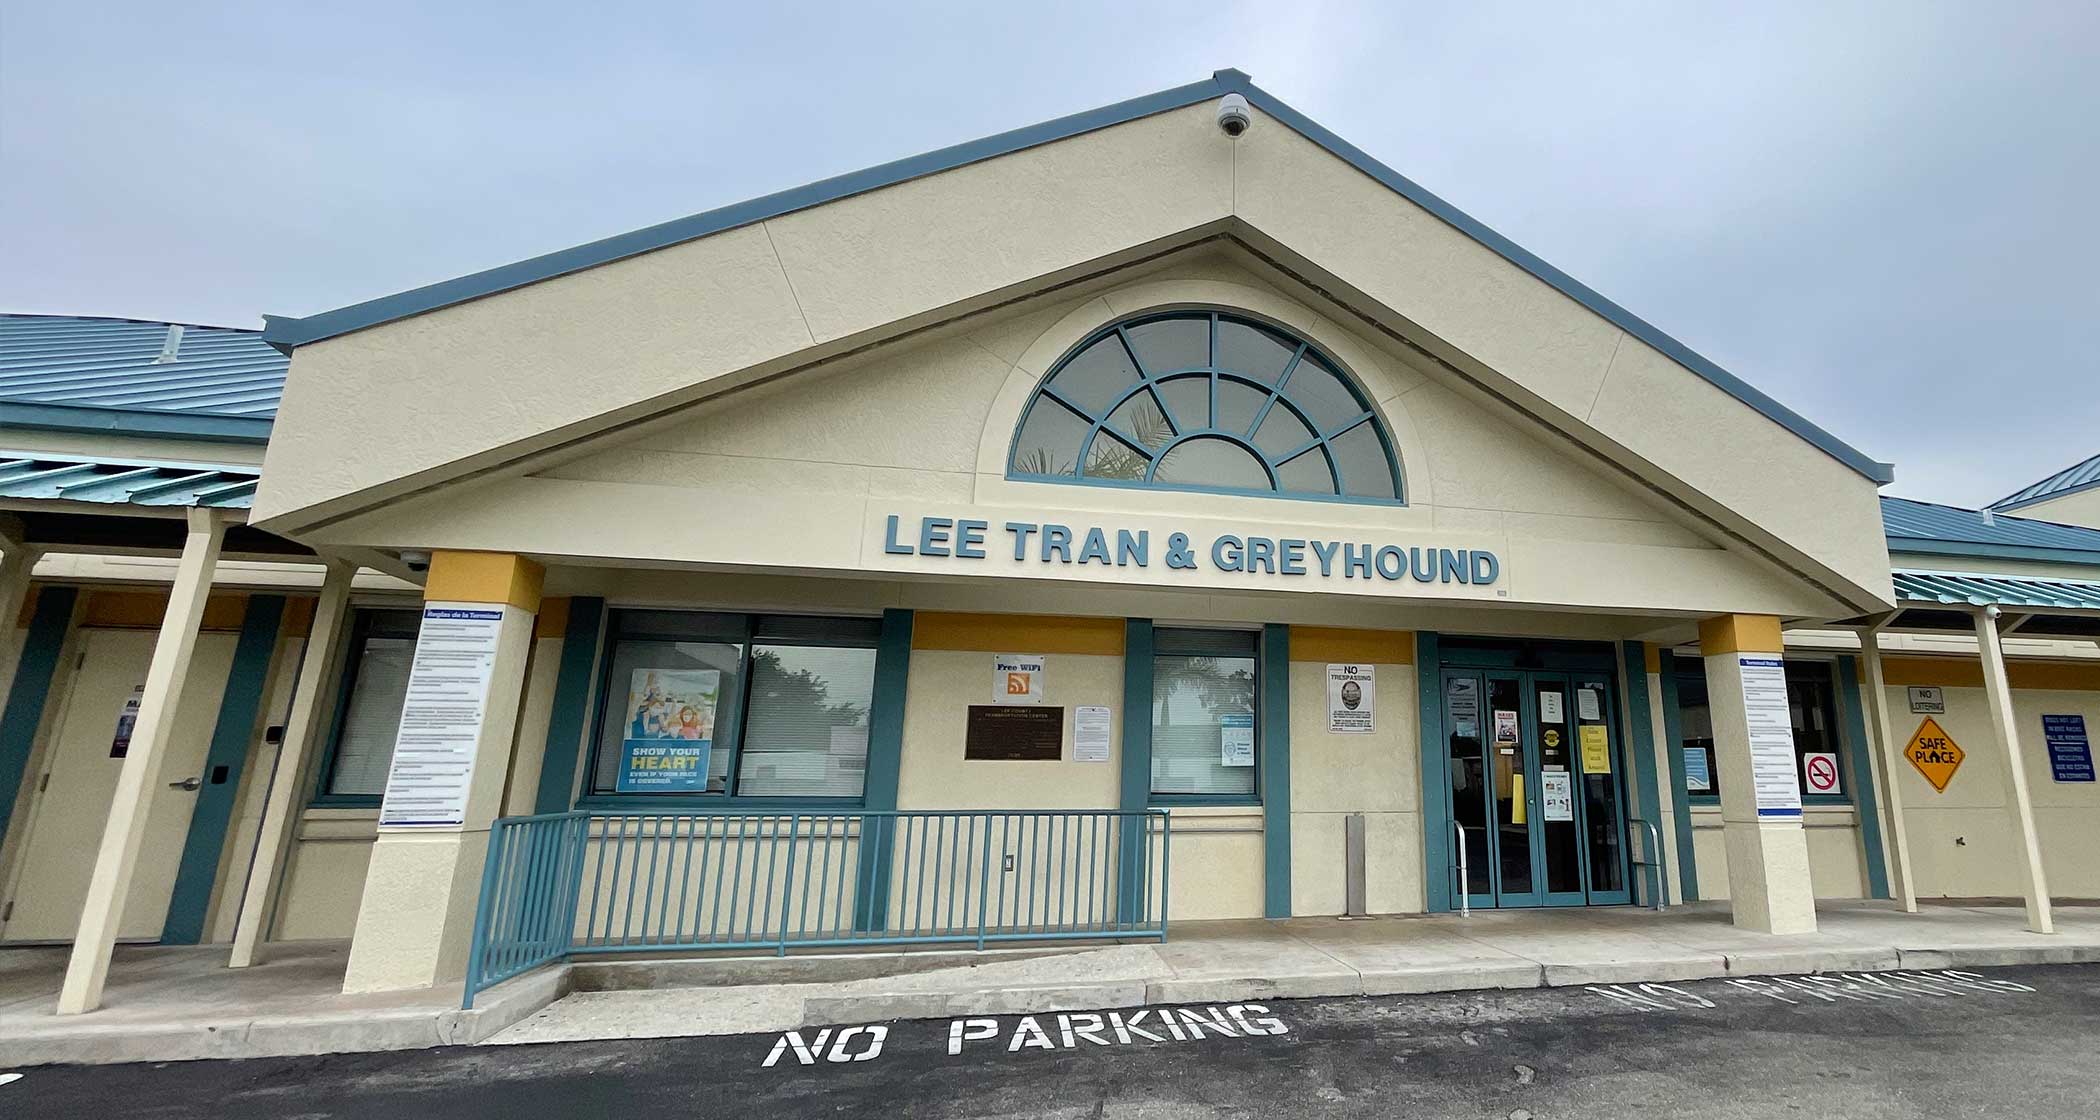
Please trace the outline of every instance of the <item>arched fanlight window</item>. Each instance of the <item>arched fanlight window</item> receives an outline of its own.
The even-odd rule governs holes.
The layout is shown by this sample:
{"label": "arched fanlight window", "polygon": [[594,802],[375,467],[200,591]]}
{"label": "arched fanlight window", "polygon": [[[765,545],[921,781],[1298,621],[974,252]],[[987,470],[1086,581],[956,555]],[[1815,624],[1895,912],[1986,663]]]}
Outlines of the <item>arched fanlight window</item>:
{"label": "arched fanlight window", "polygon": [[1087,482],[1108,485],[1377,502],[1403,502],[1402,478],[1390,436],[1362,392],[1340,366],[1304,340],[1265,324],[1222,311],[1180,311],[1134,318],[1097,331],[1050,371],[1028,405],[1014,441],[1008,477],[1022,480]]}

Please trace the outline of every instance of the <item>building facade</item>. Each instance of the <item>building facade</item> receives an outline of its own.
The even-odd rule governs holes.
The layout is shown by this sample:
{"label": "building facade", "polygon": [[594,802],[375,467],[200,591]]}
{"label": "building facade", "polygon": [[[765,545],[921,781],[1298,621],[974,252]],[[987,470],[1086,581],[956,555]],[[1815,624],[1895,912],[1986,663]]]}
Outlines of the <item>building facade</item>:
{"label": "building facade", "polygon": [[[1889,470],[1226,71],[1193,85],[265,331],[291,362],[244,526],[300,549],[316,591],[271,648],[275,684],[240,729],[252,822],[225,847],[209,933],[244,963],[269,939],[350,937],[349,991],[447,984],[485,965],[475,919],[542,906],[587,934],[656,906],[656,946],[742,943],[686,935],[685,918],[814,931],[944,930],[996,891],[1060,906],[1057,919],[976,922],[1051,937],[1145,913],[1171,921],[1728,899],[1739,925],[1782,935],[1813,930],[1816,898],[2025,895],[2039,927],[2055,893],[2083,894],[2096,787],[2066,776],[2071,728],[2100,719],[2100,530],[1880,498]],[[206,628],[212,522],[191,512],[157,645],[197,649],[189,685],[141,679],[141,721],[163,737],[116,772],[159,790],[235,690],[245,642]],[[591,886],[628,890],[628,903],[506,895],[510,863],[542,858],[523,815],[568,821]],[[120,857],[162,812],[104,824],[86,910],[122,908],[145,880]],[[32,608],[15,695],[35,652],[99,627]],[[75,967],[90,974],[111,933],[82,922]],[[1229,136],[1216,111],[1227,95],[1251,101],[1251,126]],[[1921,711],[1941,730],[1919,763],[1904,754]],[[57,917],[7,940],[74,939]],[[823,910],[835,852],[842,908]],[[9,859],[51,842],[28,826]],[[144,915],[115,935],[154,937]]]}

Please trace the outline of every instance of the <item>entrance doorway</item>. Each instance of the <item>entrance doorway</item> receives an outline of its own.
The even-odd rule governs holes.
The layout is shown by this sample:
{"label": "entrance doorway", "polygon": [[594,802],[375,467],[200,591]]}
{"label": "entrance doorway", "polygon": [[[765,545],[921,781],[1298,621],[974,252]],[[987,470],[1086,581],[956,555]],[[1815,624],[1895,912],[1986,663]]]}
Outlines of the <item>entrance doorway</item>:
{"label": "entrance doorway", "polygon": [[1459,885],[1459,852],[1452,852],[1451,879],[1475,908],[1625,904],[1630,902],[1622,755],[1615,702],[1614,676],[1608,671],[1445,667],[1442,674],[1444,727],[1448,750],[1448,809],[1465,846],[1464,883]]}
{"label": "entrance doorway", "polygon": [[[74,937],[129,739],[157,635],[151,630],[87,629],[80,632],[80,655],[46,756],[35,777],[24,848],[0,911],[0,943],[61,942]],[[196,790],[236,642],[233,634],[201,633],[191,659],[176,725],[157,775],[150,779],[146,838],[141,848],[116,935],[126,941],[158,941],[165,925],[175,879],[197,797]]]}

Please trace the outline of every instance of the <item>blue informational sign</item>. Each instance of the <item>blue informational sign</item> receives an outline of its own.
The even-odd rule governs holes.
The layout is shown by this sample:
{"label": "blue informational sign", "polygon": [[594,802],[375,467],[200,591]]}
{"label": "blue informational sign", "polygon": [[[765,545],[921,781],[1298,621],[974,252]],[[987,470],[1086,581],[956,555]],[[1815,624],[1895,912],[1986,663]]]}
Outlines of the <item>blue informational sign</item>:
{"label": "blue informational sign", "polygon": [[2060,782],[2095,782],[2095,772],[2083,715],[2057,715],[2043,714],[2042,719],[2054,781]]}
{"label": "blue informational sign", "polygon": [[1711,792],[1713,788],[1707,751],[1699,747],[1682,747],[1687,792],[1700,793]]}
{"label": "blue informational sign", "polygon": [[709,779],[710,740],[629,739],[624,741],[620,767],[616,781],[616,791],[669,793],[706,792]]}

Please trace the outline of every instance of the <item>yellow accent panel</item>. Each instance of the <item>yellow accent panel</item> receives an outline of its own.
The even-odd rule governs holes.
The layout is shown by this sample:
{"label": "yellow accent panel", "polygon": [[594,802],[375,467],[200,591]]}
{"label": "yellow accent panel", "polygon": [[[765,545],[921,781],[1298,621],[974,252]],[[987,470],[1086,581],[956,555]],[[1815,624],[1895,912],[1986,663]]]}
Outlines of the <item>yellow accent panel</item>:
{"label": "yellow accent panel", "polygon": [[937,650],[1051,654],[1055,653],[1119,656],[1124,652],[1124,621],[1119,619],[1054,616],[932,612],[916,612],[913,619],[912,648],[919,650]]}
{"label": "yellow accent panel", "polygon": [[1652,643],[1643,643],[1643,654],[1645,671],[1650,674],[1659,674],[1661,670],[1660,647]]}
{"label": "yellow accent panel", "polygon": [[570,613],[571,599],[565,596],[543,598],[535,619],[534,632],[535,639],[558,638],[565,636]]}
{"label": "yellow accent panel", "polygon": [[291,597],[287,602],[281,625],[280,637],[295,637],[304,638],[310,634],[318,603],[314,597]]}
{"label": "yellow accent panel", "polygon": [[[1983,684],[1982,667],[1977,659],[1894,656],[1885,656],[1883,662],[1886,683],[1892,687],[1925,686],[1982,688]],[[2100,665],[2059,662],[2008,660],[2007,665],[2008,683],[2015,689],[2083,691],[2100,691]]]}
{"label": "yellow accent panel", "polygon": [[[165,591],[119,591],[97,590],[89,593],[86,607],[79,624],[84,627],[132,629],[160,629],[166,612],[169,597]],[[207,631],[237,631],[241,629],[246,607],[246,594],[222,593],[208,597],[200,629]]]}
{"label": "yellow accent panel", "polygon": [[1293,626],[1290,630],[1290,661],[1380,664],[1414,664],[1414,633],[1410,631],[1385,631],[1319,627]]}
{"label": "yellow accent panel", "polygon": [[472,552],[440,551],[433,554],[425,586],[424,600],[508,604],[529,612],[536,612],[540,605],[545,570],[538,563],[513,554]]}
{"label": "yellow accent panel", "polygon": [[1701,652],[1703,656],[1744,652],[1757,653],[1780,653],[1785,648],[1779,618],[1767,615],[1721,615],[1701,621],[1699,629]]}

